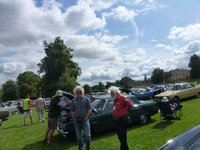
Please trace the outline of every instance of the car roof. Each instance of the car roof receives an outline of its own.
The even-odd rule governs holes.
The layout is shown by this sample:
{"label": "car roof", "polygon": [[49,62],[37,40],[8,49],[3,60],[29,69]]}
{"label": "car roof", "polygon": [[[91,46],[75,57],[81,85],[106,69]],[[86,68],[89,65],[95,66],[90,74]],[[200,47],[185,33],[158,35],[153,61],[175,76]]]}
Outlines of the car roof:
{"label": "car roof", "polygon": [[191,84],[193,83],[178,83],[174,84],[171,85],[182,85]]}

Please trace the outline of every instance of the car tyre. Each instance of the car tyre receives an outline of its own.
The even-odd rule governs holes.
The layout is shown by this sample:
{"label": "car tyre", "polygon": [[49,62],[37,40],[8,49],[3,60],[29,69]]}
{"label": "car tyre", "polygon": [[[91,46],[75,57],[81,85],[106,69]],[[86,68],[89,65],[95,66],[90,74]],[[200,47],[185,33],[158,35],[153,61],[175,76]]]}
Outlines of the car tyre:
{"label": "car tyre", "polygon": [[141,114],[140,117],[140,123],[142,124],[146,124],[149,120],[148,116],[144,114]]}

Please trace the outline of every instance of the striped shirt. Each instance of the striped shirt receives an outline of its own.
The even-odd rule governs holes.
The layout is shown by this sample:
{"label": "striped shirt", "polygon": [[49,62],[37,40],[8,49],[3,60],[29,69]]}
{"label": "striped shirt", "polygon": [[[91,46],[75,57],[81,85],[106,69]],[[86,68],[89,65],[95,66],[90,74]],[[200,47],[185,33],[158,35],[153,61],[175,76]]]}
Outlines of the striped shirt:
{"label": "striped shirt", "polygon": [[87,114],[88,110],[91,109],[91,104],[89,98],[85,96],[84,95],[80,101],[77,97],[73,99],[72,103],[71,104],[71,108],[72,112],[75,112],[75,117],[78,118],[84,118]]}

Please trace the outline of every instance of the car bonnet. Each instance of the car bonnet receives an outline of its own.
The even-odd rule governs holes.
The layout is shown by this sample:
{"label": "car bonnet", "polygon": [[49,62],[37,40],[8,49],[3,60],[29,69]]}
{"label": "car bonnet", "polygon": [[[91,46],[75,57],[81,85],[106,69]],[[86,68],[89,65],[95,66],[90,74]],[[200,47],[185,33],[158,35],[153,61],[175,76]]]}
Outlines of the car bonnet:
{"label": "car bonnet", "polygon": [[199,150],[200,146],[200,124],[190,129],[183,133],[171,140],[170,140],[165,144],[158,149],[159,150],[177,150],[175,149],[180,150]]}

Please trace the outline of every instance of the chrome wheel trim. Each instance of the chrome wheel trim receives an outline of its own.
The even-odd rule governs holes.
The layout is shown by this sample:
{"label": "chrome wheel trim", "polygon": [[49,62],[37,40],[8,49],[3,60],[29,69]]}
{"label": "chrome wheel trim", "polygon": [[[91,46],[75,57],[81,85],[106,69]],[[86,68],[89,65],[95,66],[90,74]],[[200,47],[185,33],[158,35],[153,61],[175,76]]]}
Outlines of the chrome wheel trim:
{"label": "chrome wheel trim", "polygon": [[148,119],[146,115],[142,114],[140,117],[140,122],[143,124],[147,123]]}

